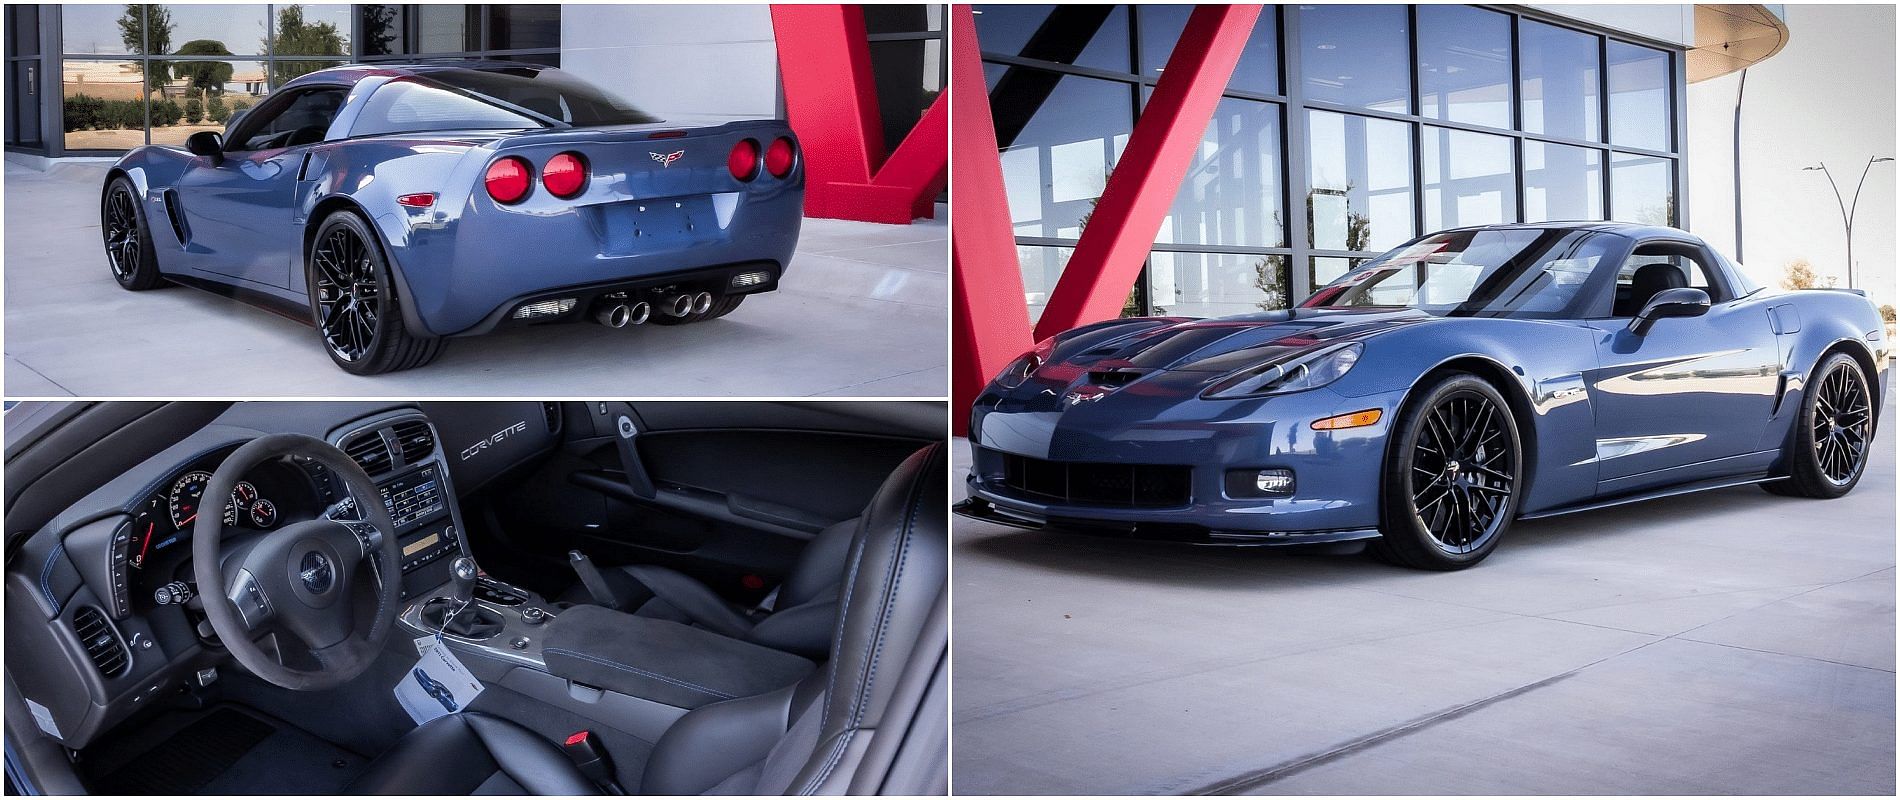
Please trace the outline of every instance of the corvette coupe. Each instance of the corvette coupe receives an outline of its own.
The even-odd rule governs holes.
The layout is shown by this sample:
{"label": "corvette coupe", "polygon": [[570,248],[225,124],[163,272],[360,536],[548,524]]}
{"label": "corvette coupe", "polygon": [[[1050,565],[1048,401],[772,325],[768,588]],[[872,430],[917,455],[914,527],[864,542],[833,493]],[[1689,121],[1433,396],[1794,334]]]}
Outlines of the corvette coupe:
{"label": "corvette coupe", "polygon": [[961,513],[1021,527],[1065,527],[1206,543],[1281,544],[1367,540],[1375,554],[1417,569],[1459,569],[1491,554],[1512,522],[1702,489],[1756,483],[1777,494],[1828,499],[1851,491],[1868,463],[1891,345],[1876,309],[1861,292],[1844,290],[1770,291],[1757,286],[1704,242],[1680,230],[1620,223],[1546,223],[1468,228],[1423,236],[1351,270],[1291,310],[1209,319],[1129,317],[1086,326],[1050,338],[1008,366],[975,401],[970,428],[974,463]]}
{"label": "corvette coupe", "polygon": [[730,314],[747,295],[776,289],[799,236],[804,181],[799,147],[782,121],[664,122],[561,70],[506,61],[341,66],[298,77],[217,131],[193,133],[183,148],[153,145],[133,149],[108,170],[102,192],[102,230],[110,270],[122,288],[145,291],[173,281],[233,296],[314,326],[334,363],[355,374],[375,374],[421,366],[439,356],[446,338],[482,334],[501,326],[591,320],[616,329],[648,321],[675,326]]}

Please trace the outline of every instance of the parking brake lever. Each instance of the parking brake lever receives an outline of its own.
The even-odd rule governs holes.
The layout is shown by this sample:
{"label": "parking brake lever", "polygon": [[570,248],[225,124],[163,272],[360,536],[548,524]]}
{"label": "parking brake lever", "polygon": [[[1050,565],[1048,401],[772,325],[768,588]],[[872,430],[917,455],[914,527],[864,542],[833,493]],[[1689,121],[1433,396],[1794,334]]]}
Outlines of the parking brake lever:
{"label": "parking brake lever", "polygon": [[602,574],[586,555],[578,550],[571,550],[568,554],[569,562],[596,604],[614,610],[619,610],[620,606]]}

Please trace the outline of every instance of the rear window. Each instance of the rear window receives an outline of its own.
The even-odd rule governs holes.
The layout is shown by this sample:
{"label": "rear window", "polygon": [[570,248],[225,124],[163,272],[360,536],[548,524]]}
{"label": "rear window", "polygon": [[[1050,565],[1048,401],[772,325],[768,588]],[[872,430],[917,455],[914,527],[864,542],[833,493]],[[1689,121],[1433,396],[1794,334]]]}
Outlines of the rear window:
{"label": "rear window", "polygon": [[354,125],[353,136],[417,132],[474,129],[528,129],[571,126],[578,127],[650,123],[661,121],[573,76],[550,68],[527,68],[499,70],[440,69],[389,83],[372,94]]}

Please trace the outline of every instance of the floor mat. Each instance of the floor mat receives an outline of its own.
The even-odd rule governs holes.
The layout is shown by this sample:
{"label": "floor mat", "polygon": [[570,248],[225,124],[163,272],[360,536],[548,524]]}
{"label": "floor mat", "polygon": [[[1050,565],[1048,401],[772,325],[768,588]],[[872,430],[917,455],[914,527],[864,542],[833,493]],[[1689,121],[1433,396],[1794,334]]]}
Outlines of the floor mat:
{"label": "floor mat", "polygon": [[128,735],[125,747],[156,740],[156,744],[121,762],[91,784],[96,793],[117,795],[258,794],[336,794],[368,765],[369,759],[349,752],[294,727],[231,706],[223,706],[192,714],[188,721],[161,718]]}

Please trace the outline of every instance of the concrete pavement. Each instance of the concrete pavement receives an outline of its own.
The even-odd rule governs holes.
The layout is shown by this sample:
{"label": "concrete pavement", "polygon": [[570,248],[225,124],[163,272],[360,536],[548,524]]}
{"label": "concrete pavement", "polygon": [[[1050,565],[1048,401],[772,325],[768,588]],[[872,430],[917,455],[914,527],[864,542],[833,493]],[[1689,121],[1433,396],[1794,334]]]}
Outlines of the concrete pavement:
{"label": "concrete pavement", "polygon": [[[1459,573],[1417,573],[1360,557],[1182,546],[1013,530],[957,517],[953,526],[953,788],[960,794],[1258,793],[1263,794],[1884,794],[1895,791],[1895,429],[1890,394],[1873,463],[1854,493],[1834,501],[1790,500],[1746,486],[1519,524],[1485,564]],[[958,488],[968,465],[967,442],[959,451]]]}
{"label": "concrete pavement", "polygon": [[422,369],[369,378],[349,375],[328,362],[311,328],[206,292],[176,286],[139,294],[121,290],[111,278],[100,243],[98,199],[105,163],[67,163],[44,172],[9,161],[5,170],[5,395],[9,397],[78,396],[617,396],[744,395],[943,396],[947,382],[948,282],[947,225],[940,220],[901,226],[809,219],[779,292],[751,298],[728,318],[676,328],[643,326],[617,331],[586,324],[517,329],[452,341],[442,359]]}

